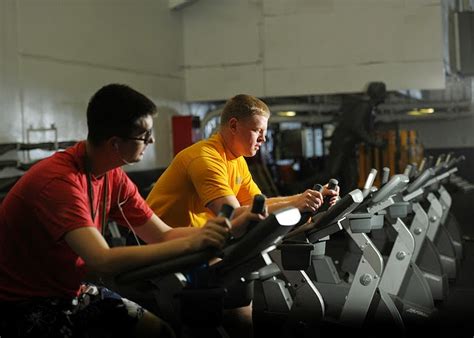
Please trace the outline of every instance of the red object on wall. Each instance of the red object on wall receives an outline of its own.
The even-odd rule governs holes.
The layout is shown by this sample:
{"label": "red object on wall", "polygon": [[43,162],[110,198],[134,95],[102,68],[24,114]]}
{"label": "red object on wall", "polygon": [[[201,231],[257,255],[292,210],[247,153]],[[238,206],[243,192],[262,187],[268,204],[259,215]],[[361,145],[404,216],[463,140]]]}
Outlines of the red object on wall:
{"label": "red object on wall", "polygon": [[182,150],[187,147],[200,140],[201,139],[200,126],[200,121],[198,116],[186,115],[188,116],[172,116],[173,148],[174,155],[175,155]]}

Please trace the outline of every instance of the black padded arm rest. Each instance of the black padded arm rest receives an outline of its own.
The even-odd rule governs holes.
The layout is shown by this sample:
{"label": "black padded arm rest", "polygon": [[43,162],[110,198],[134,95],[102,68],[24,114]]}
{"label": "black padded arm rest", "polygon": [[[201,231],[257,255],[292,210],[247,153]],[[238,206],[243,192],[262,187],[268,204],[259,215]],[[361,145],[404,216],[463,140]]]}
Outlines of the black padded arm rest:
{"label": "black padded arm rest", "polygon": [[197,266],[201,264],[206,263],[213,257],[219,256],[219,252],[213,248],[207,248],[207,249],[197,252],[172,259],[157,263],[156,264],[128,271],[120,274],[115,277],[115,281],[120,284],[130,284],[140,282],[146,279],[178,272],[181,272]]}
{"label": "black padded arm rest", "polygon": [[343,217],[354,210],[363,200],[363,193],[359,189],[355,189],[347,194],[333,206],[321,215],[317,215],[314,222],[305,224],[290,232],[285,238],[292,238],[301,234],[309,232],[315,229],[319,230],[329,226],[339,219]]}
{"label": "black padded arm rest", "polygon": [[375,193],[372,199],[372,203],[378,203],[384,201],[392,195],[397,193],[403,189],[409,182],[409,178],[406,175],[398,174],[392,177],[382,188]]}
{"label": "black padded arm rest", "polygon": [[363,193],[359,189],[355,189],[347,194],[324,214],[324,215],[315,222],[315,226],[319,228],[327,226],[334,222],[343,217],[354,210],[363,200]]}
{"label": "black padded arm rest", "polygon": [[406,189],[407,193],[410,193],[422,187],[430,178],[434,176],[434,172],[433,169],[429,168],[429,169],[424,170],[422,174],[417,177]]}
{"label": "black padded arm rest", "polygon": [[250,257],[256,256],[269,247],[275,244],[293,228],[299,221],[301,216],[297,208],[284,208],[273,213],[263,220],[257,225],[251,229],[238,240],[223,249],[223,260],[218,264],[225,265],[239,261],[244,261]]}
{"label": "black padded arm rest", "polygon": [[244,261],[250,257],[255,256],[273,244],[280,238],[284,236],[300,219],[300,214],[297,208],[287,208],[275,212],[251,229],[243,236],[229,245],[221,252],[211,248],[198,252],[190,254],[166,261],[120,274],[115,279],[118,284],[127,284],[139,282],[145,279],[184,271],[195,267],[201,264],[206,263],[213,257],[221,257],[224,259],[218,265],[223,266],[226,262],[232,263],[240,261]]}

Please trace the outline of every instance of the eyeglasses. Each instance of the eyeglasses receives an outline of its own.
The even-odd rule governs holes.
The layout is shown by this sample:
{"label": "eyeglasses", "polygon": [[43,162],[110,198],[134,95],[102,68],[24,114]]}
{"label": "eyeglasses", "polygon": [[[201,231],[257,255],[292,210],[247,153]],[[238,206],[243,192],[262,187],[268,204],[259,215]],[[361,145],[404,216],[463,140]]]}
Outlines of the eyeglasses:
{"label": "eyeglasses", "polygon": [[152,142],[153,138],[152,130],[151,129],[146,131],[143,137],[123,137],[126,139],[134,140],[143,141],[145,145],[149,144]]}

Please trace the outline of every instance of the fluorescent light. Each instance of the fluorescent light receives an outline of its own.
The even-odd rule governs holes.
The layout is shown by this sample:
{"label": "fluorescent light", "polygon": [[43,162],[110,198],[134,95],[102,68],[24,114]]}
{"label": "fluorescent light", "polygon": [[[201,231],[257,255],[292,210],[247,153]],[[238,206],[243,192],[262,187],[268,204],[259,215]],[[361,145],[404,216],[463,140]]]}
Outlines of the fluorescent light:
{"label": "fluorescent light", "polygon": [[432,108],[419,108],[421,109],[416,108],[412,110],[407,112],[407,115],[416,116],[420,116],[434,113],[434,109]]}
{"label": "fluorescent light", "polygon": [[292,117],[296,116],[296,112],[294,111],[281,111],[277,113],[278,116],[291,117]]}

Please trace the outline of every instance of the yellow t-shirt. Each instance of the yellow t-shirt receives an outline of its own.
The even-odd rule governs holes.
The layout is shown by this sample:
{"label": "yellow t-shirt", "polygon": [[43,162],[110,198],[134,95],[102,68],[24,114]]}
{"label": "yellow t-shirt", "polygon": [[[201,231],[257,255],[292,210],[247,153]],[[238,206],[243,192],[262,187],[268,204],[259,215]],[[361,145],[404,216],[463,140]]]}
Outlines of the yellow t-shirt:
{"label": "yellow t-shirt", "polygon": [[217,133],[208,139],[199,142],[179,152],[168,167],[155,184],[146,201],[153,210],[164,222],[173,227],[184,227],[189,226],[202,227],[209,218],[213,217],[213,213],[205,206],[210,202],[221,197],[235,195],[241,205],[250,205],[254,195],[262,193],[251,177],[246,161],[242,156],[231,160],[225,150],[221,135]]}

